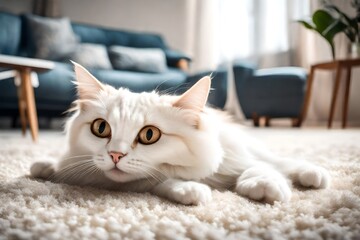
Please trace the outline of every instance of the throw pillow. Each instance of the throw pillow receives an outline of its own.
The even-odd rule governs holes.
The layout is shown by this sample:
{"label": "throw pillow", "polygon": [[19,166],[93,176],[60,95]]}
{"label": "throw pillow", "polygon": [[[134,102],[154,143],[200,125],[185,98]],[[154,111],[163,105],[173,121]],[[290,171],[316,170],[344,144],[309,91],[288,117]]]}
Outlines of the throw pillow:
{"label": "throw pillow", "polygon": [[102,45],[98,44],[84,43],[80,43],[76,51],[70,56],[70,59],[82,65],[87,68],[109,69],[113,69],[109,59],[106,47]]}
{"label": "throw pillow", "polygon": [[73,31],[72,27],[68,18],[63,18],[55,19],[42,17],[31,15],[26,15],[27,21],[30,32],[29,32],[34,49],[34,57],[39,58],[51,60],[59,60],[69,56],[76,48],[79,41],[77,37]]}
{"label": "throw pillow", "polygon": [[134,48],[119,46],[111,46],[109,49],[109,53],[110,59],[112,64],[115,69],[137,71],[155,73],[159,73],[163,72],[167,70],[166,59],[164,52],[160,49],[154,48]]}

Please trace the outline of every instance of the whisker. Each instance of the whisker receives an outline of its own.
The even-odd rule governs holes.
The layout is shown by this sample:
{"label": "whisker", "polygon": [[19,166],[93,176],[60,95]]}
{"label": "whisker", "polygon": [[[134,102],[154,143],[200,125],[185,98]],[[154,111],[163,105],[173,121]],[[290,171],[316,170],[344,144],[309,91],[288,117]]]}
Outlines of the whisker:
{"label": "whisker", "polygon": [[[140,163],[143,167],[147,167],[149,171],[150,170],[151,170],[155,171],[163,177],[168,178],[168,176],[166,175],[158,169],[156,167],[152,166],[144,161],[140,159],[133,159],[133,161],[136,161],[140,166]],[[161,176],[157,176],[156,173],[152,173],[160,179],[161,177]]]}
{"label": "whisker", "polygon": [[77,178],[83,174],[79,174],[77,173],[81,173],[89,167],[94,165],[93,161],[88,159],[89,160],[84,160],[80,161],[70,164],[56,172],[49,177],[50,180],[57,182],[62,182],[66,179],[71,180],[73,180],[75,176]]}
{"label": "whisker", "polygon": [[146,173],[148,175],[157,181],[162,182],[161,179],[150,171],[149,171],[145,168],[143,166],[130,164],[129,166],[128,164],[128,168],[129,168],[133,170],[142,174]]}
{"label": "whisker", "polygon": [[150,169],[155,171],[159,174],[166,178],[170,178],[169,177],[157,168],[148,164],[145,162],[144,161],[144,166]]}
{"label": "whisker", "polygon": [[74,156],[66,158],[62,158],[62,160],[67,160],[76,158],[87,157],[91,157],[94,155],[76,155],[78,156]]}

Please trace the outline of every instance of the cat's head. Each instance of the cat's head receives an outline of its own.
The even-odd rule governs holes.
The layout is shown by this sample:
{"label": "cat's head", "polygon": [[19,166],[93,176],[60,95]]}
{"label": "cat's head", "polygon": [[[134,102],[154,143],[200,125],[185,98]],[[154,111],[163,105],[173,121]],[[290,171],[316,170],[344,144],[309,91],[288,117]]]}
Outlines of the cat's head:
{"label": "cat's head", "polygon": [[74,115],[68,120],[67,129],[70,155],[77,156],[88,156],[104,175],[114,181],[125,182],[144,178],[175,177],[187,179],[199,179],[210,175],[217,170],[222,158],[222,150],[218,137],[218,127],[214,118],[210,116],[205,107],[209,92],[211,81],[209,77],[205,77],[200,80],[190,89],[181,96],[160,95],[154,92],[133,93],[124,88],[116,89],[99,81],[80,65],[75,63],[76,82],[78,93]]}

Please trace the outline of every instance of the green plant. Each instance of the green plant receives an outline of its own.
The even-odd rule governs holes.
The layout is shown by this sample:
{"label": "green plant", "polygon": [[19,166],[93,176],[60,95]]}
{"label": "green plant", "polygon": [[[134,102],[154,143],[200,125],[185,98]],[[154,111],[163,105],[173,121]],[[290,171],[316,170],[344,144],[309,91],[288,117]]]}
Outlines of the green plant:
{"label": "green plant", "polygon": [[347,26],[346,27],[343,32],[345,33],[345,34],[352,43],[356,42],[358,43],[360,39],[359,32],[358,20],[357,17],[351,18],[334,5],[330,4],[324,6],[326,7],[326,8],[338,15],[338,19],[343,23]]}
{"label": "green plant", "polygon": [[348,38],[352,43],[360,43],[360,30],[358,24],[359,19],[360,21],[360,0],[352,0],[352,6],[357,10],[357,16],[353,18],[350,17],[333,4],[332,4],[327,1],[323,1],[324,9],[319,9],[314,12],[312,17],[312,21],[305,21],[303,20],[297,21],[307,28],[315,31],[319,33],[329,44],[332,52],[332,56],[335,60],[335,55],[334,38],[336,34],[343,32]]}
{"label": "green plant", "polygon": [[315,11],[312,17],[312,22],[301,20],[297,21],[307,28],[315,31],[319,33],[330,45],[332,53],[332,56],[335,60],[335,55],[334,38],[337,34],[345,30],[346,26],[343,22],[339,20],[334,18],[327,10],[323,10],[322,9]]}

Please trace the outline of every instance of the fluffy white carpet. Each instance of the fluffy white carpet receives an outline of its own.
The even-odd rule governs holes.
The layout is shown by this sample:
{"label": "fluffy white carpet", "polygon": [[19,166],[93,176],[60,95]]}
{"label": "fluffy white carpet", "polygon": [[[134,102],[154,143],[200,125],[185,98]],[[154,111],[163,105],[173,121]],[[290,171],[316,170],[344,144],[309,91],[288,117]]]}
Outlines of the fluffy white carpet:
{"label": "fluffy white carpet", "polygon": [[21,239],[180,239],[360,239],[360,130],[290,129],[250,129],[247,131],[268,143],[270,148],[282,155],[301,159],[306,158],[329,169],[333,178],[332,189],[322,190],[314,190],[294,189],[292,200],[288,203],[277,203],[271,205],[250,201],[229,191],[223,192],[213,190],[213,201],[205,206],[186,206],[178,205],[148,194],[114,192],[31,180],[26,177],[32,162],[56,157],[62,150],[64,137],[58,132],[42,132],[38,144],[32,144],[29,138],[22,138],[19,132],[0,132],[0,238]]}

